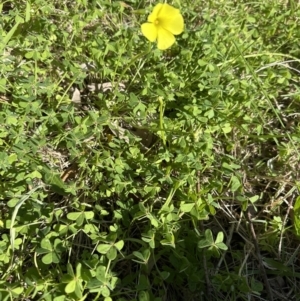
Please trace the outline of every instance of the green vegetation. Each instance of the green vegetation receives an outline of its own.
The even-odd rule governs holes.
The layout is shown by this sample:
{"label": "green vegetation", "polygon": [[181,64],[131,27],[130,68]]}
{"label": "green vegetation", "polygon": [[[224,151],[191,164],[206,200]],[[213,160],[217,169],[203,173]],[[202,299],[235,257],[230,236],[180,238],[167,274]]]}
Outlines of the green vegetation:
{"label": "green vegetation", "polygon": [[300,263],[299,250],[300,228],[300,109],[300,7],[297,0],[271,0],[267,1],[219,0],[213,1],[175,0],[168,3],[180,9],[185,21],[185,30],[170,49],[161,52],[141,34],[140,27],[156,3],[149,0],[112,1],[108,0],[5,0],[0,5],[0,267],[0,300],[27,300],[64,301],[94,300],[115,301],[173,301],[300,300]]}

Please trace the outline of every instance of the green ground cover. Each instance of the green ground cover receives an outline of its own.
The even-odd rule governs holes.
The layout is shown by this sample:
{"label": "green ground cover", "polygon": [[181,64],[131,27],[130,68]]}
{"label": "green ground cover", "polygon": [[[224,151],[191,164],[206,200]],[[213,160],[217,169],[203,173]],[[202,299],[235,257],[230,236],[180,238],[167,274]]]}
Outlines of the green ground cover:
{"label": "green ground cover", "polygon": [[0,300],[37,300],[54,301],[89,300],[120,301],[173,301],[300,300],[300,260],[299,249],[300,227],[300,109],[300,6],[297,1],[177,0],[167,2],[179,9],[185,21],[185,31],[176,37],[176,44],[163,52],[141,34],[141,26],[157,3],[149,0],[110,1],[106,0],[20,0],[1,2],[0,7],[0,286]]}

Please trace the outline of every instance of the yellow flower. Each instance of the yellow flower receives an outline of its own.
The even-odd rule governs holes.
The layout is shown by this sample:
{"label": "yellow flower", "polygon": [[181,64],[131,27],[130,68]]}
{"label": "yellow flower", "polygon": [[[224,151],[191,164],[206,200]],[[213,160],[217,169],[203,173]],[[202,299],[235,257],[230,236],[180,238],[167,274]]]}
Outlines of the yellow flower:
{"label": "yellow flower", "polygon": [[148,20],[149,23],[145,23],[141,25],[141,29],[143,34],[149,41],[153,42],[157,40],[157,45],[158,49],[162,50],[166,49],[170,47],[174,44],[175,40],[174,35],[178,35],[182,33],[184,28],[184,21],[182,16],[179,10],[165,3],[159,3],[154,7],[153,12],[149,15]]}

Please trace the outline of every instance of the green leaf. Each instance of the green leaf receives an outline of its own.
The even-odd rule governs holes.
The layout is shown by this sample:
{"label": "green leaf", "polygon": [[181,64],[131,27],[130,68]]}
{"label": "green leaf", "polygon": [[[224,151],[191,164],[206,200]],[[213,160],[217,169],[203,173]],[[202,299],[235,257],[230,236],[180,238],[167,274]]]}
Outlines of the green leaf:
{"label": "green leaf", "polygon": [[166,271],[162,271],[164,272],[160,272],[160,275],[164,281],[165,280],[170,276],[170,273]]}
{"label": "green leaf", "polygon": [[25,18],[25,22],[28,22],[30,19],[31,10],[31,6],[29,1],[26,2]]}
{"label": "green leaf", "polygon": [[110,291],[107,286],[104,286],[102,289],[102,293],[103,297],[109,297],[110,295]]}
{"label": "green leaf", "polygon": [[223,242],[224,236],[223,232],[219,232],[217,235],[217,237],[215,241],[215,244],[222,242]]}
{"label": "green leaf", "polygon": [[300,197],[299,195],[296,199],[294,206],[294,224],[295,230],[297,235],[300,236]]}
{"label": "green leaf", "polygon": [[11,291],[15,297],[19,296],[24,290],[24,288],[22,287],[15,287],[17,288],[13,288]]}
{"label": "green leaf", "polygon": [[92,219],[94,216],[94,212],[92,211],[86,211],[85,213],[84,211],[84,216],[86,220]]}
{"label": "green leaf", "polygon": [[52,244],[51,243],[49,239],[47,238],[43,238],[45,239],[42,239],[41,243],[41,247],[44,249],[51,251],[53,250]]}
{"label": "green leaf", "polygon": [[81,215],[79,215],[79,216],[76,220],[76,224],[79,228],[80,227],[83,225],[84,221],[84,214],[83,211]]}
{"label": "green leaf", "polygon": [[202,66],[206,66],[208,64],[207,61],[200,59],[196,62],[198,62],[198,65],[202,67]]}
{"label": "green leaf", "polygon": [[255,196],[249,198],[249,200],[252,204],[259,200],[260,198],[260,196],[259,195],[255,195]]}
{"label": "green leaf", "polygon": [[232,130],[232,128],[230,124],[229,123],[225,123],[222,127],[223,132],[226,134],[231,132]]}
{"label": "green leaf", "polygon": [[141,202],[138,203],[139,208],[142,213],[146,213],[147,211],[147,210],[143,203]]}
{"label": "green leaf", "polygon": [[216,245],[219,249],[224,250],[226,251],[228,248],[225,243],[221,242],[217,243],[216,244]]}
{"label": "green leaf", "polygon": [[262,282],[258,281],[254,278],[251,278],[251,289],[255,292],[262,292],[264,288],[264,286]]}
{"label": "green leaf", "polygon": [[78,263],[76,267],[76,277],[79,278],[81,277],[81,273],[82,265],[81,263]]}
{"label": "green leaf", "polygon": [[68,283],[74,279],[74,276],[72,276],[68,274],[64,274],[61,278],[61,282],[64,283]]}
{"label": "green leaf", "polygon": [[182,212],[186,212],[186,213],[191,211],[195,205],[194,203],[184,204],[184,203],[180,205],[180,209]]}
{"label": "green leaf", "polygon": [[159,224],[156,218],[151,215],[149,217],[151,224],[152,225],[156,228],[158,228]]}
{"label": "green leaf", "polygon": [[120,251],[124,246],[124,242],[125,241],[121,240],[116,243],[113,245]]}
{"label": "green leaf", "polygon": [[65,301],[66,297],[65,295],[61,295],[61,296],[56,297],[52,300],[55,301]]}
{"label": "green leaf", "polygon": [[143,261],[145,261],[143,254],[139,252],[135,251],[132,253],[132,254],[138,258]]}
{"label": "green leaf", "polygon": [[36,179],[41,179],[42,177],[41,173],[36,170],[32,172],[25,177],[32,179],[38,178]]}
{"label": "green leaf", "polygon": [[115,259],[117,256],[117,249],[115,247],[111,247],[113,248],[110,248],[106,254],[107,258],[110,260],[115,260]]}
{"label": "green leaf", "polygon": [[109,243],[114,244],[116,240],[118,235],[116,234],[118,233],[112,232],[108,234],[106,238],[108,242],[111,242]]}
{"label": "green leaf", "polygon": [[15,207],[19,201],[19,199],[15,198],[13,198],[7,202],[7,206],[11,208]]}
{"label": "green leaf", "polygon": [[0,44],[0,53],[2,53],[4,48],[5,48],[9,41],[10,41],[14,34],[21,22],[22,21],[20,21],[16,23],[4,37],[4,39],[2,36],[2,42]]}
{"label": "green leaf", "polygon": [[74,279],[68,283],[65,288],[65,292],[68,294],[75,292],[76,286],[76,280]]}
{"label": "green leaf", "polygon": [[6,93],[6,88],[7,80],[4,78],[0,78],[0,93]]}
{"label": "green leaf", "polygon": [[210,205],[209,204],[208,208],[211,215],[215,215],[216,214],[216,210],[214,206]]}
{"label": "green leaf", "polygon": [[211,230],[210,229],[206,229],[205,234],[206,240],[212,244],[214,243],[213,235]]}
{"label": "green leaf", "polygon": [[52,188],[54,192],[55,192],[61,195],[65,195],[70,194],[66,192],[67,187],[61,178],[60,174],[52,170],[47,167],[43,166],[43,173],[44,177],[43,178],[44,182]]}
{"label": "green leaf", "polygon": [[102,286],[104,282],[101,281],[96,278],[93,278],[89,280],[86,286],[87,289],[94,289],[98,288],[98,289],[102,288]]}
{"label": "green leaf", "polygon": [[42,257],[42,261],[44,264],[59,263],[59,259],[56,253],[55,252],[51,252],[47,254]]}
{"label": "green leaf", "polygon": [[75,278],[75,276],[72,265],[68,262],[67,265],[67,269],[68,275],[69,275],[73,278]]}
{"label": "green leaf", "polygon": [[64,248],[62,240],[61,240],[58,238],[57,237],[54,241],[54,242],[53,246],[55,251],[60,252],[65,250],[65,248]]}
{"label": "green leaf", "polygon": [[106,267],[101,265],[98,268],[97,266],[96,273],[96,278],[103,283],[105,283],[107,279],[106,278]]}
{"label": "green leaf", "polygon": [[81,280],[78,280],[77,278],[75,285],[75,295],[79,298],[83,297],[82,296],[82,293],[83,289],[81,284]]}
{"label": "green leaf", "polygon": [[99,244],[97,248],[97,251],[102,254],[105,254],[113,247],[109,244]]}
{"label": "green leaf", "polygon": [[204,239],[205,240],[200,240],[198,243],[198,248],[206,248],[211,246],[211,243]]}
{"label": "green leaf", "polygon": [[138,301],[150,301],[150,297],[148,291],[140,291],[138,295]]}
{"label": "green leaf", "polygon": [[229,165],[227,162],[223,162],[222,165],[222,167],[231,171],[233,171],[237,169],[240,169],[241,167],[240,165],[232,163],[232,161]]}
{"label": "green leaf", "polygon": [[84,231],[87,233],[92,233],[96,234],[98,231],[97,227],[93,224],[85,224],[84,227]]}
{"label": "green leaf", "polygon": [[220,257],[220,253],[218,247],[215,245],[212,246],[208,248],[209,252],[209,255],[213,255],[211,256],[218,258]]}
{"label": "green leaf", "polygon": [[67,214],[67,217],[69,220],[76,221],[81,215],[85,214],[82,212],[71,212]]}
{"label": "green leaf", "polygon": [[231,191],[234,192],[238,190],[241,186],[241,184],[239,180],[236,176],[233,175],[231,178],[230,183],[231,181]]}
{"label": "green leaf", "polygon": [[206,248],[214,245],[214,241],[212,233],[210,229],[207,229],[205,232],[205,239],[200,240],[198,243],[198,247],[201,248]]}

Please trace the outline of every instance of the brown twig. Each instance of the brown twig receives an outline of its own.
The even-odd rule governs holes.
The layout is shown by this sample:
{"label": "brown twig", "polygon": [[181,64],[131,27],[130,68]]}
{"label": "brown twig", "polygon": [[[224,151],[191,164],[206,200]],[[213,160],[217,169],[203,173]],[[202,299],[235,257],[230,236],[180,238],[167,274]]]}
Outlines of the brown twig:
{"label": "brown twig", "polygon": [[281,252],[283,237],[284,232],[284,228],[287,222],[288,218],[290,215],[291,209],[293,209],[293,204],[294,200],[293,193],[294,189],[292,188],[287,194],[285,197],[286,199],[291,193],[291,198],[289,202],[286,201],[286,202],[288,206],[287,211],[285,215],[284,219],[282,223],[282,228],[281,228],[279,244],[278,249],[278,257],[281,258]]}
{"label": "brown twig", "polygon": [[273,301],[273,296],[272,292],[267,276],[262,260],[258,243],[252,220],[251,214],[249,210],[247,210],[246,218],[249,223],[254,245],[257,258],[259,262],[259,268],[263,278],[267,292],[268,298],[269,301]]}

